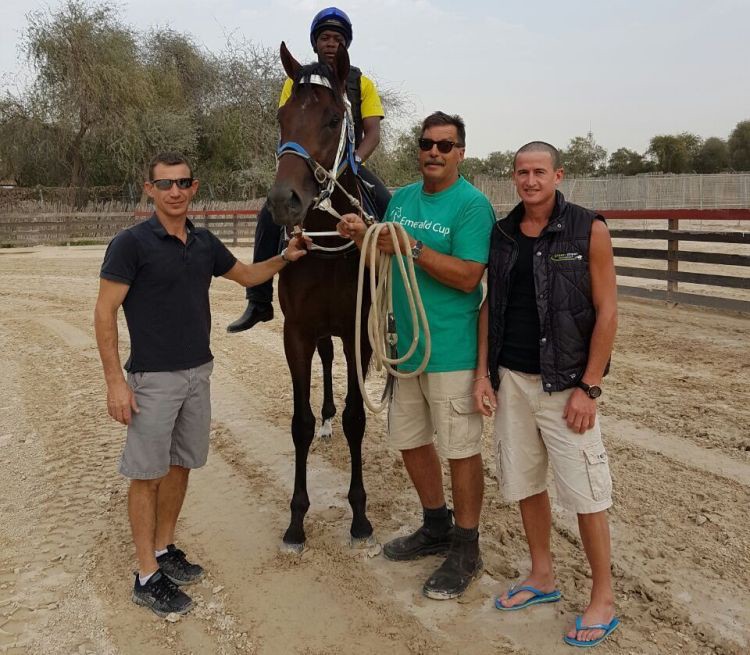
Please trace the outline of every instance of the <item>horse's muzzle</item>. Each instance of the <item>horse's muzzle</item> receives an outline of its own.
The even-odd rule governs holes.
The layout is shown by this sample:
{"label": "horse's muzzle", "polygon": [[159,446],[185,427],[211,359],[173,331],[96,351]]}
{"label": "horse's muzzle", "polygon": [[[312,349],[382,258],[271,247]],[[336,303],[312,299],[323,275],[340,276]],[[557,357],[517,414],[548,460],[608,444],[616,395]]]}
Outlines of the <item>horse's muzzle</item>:
{"label": "horse's muzzle", "polygon": [[268,193],[267,199],[268,207],[273,217],[275,223],[282,226],[293,226],[301,223],[303,220],[307,211],[309,203],[304,203],[297,192],[289,185],[281,183],[276,183],[271,188]]}

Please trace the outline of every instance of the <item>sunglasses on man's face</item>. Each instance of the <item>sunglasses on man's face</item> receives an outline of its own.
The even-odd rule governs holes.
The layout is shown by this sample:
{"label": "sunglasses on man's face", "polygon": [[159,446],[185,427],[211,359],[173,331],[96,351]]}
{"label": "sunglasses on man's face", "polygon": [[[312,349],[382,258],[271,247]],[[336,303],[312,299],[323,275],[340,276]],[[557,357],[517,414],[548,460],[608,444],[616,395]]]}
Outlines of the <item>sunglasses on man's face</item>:
{"label": "sunglasses on man's face", "polygon": [[167,191],[171,189],[173,184],[177,185],[178,189],[184,190],[188,189],[192,186],[194,181],[192,177],[186,177],[188,178],[170,179],[162,179],[152,180],[151,184],[158,189],[163,191]]}
{"label": "sunglasses on man's face", "polygon": [[438,151],[443,154],[449,153],[454,147],[464,147],[464,144],[457,143],[449,140],[441,140],[437,141],[426,138],[421,138],[417,141],[421,150],[426,152],[432,150],[433,146],[437,146]]}

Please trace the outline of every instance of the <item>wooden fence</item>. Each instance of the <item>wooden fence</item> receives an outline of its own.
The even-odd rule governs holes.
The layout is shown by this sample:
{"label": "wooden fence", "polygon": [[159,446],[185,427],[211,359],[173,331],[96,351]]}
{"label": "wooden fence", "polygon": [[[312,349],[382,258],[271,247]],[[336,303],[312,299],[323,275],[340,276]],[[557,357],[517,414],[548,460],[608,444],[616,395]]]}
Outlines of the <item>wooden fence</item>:
{"label": "wooden fence", "polygon": [[[605,210],[600,212],[608,219],[613,240],[620,294],[676,303],[683,303],[750,313],[750,280],[747,272],[750,265],[750,229],[750,209],[669,209],[665,210]],[[105,244],[119,231],[150,216],[150,212],[131,213],[84,213],[28,215],[7,215],[0,218],[0,246],[29,246],[43,244]],[[258,210],[197,210],[188,214],[195,224],[209,228],[228,245],[249,245],[253,242]],[[622,259],[638,260],[638,267]],[[700,222],[700,230],[691,229],[695,222]],[[707,225],[717,224],[717,229],[705,229]],[[634,284],[625,284],[629,280],[640,280]],[[679,247],[689,243],[691,248]]]}
{"label": "wooden fence", "polygon": [[[618,280],[618,290],[621,294],[675,303],[682,303],[750,313],[750,279],[747,273],[750,261],[750,232],[743,229],[746,224],[750,229],[750,209],[671,209],[667,210],[607,210],[600,212],[609,220],[615,258],[642,259],[649,266],[616,265]],[[680,228],[680,223],[689,222],[715,222],[741,222],[741,229],[692,230]],[[622,284],[624,278],[661,281],[660,288]],[[613,226],[618,221],[640,221],[649,228],[623,229]],[[655,245],[666,244],[666,249],[645,247],[641,243],[621,245],[624,240],[647,240]],[[698,250],[679,248],[682,243],[711,245],[710,250],[701,245]],[[686,269],[681,263],[699,264],[698,269],[703,265],[704,272]],[[680,283],[690,285],[691,291],[681,291]],[[649,227],[655,222],[662,223],[666,229]],[[725,289],[740,290],[728,297]],[[696,289],[691,285],[700,285],[704,290]]]}
{"label": "wooden fence", "polygon": [[[0,216],[0,247],[44,245],[61,245],[106,244],[121,230],[141,221],[150,216],[152,212],[139,211],[133,212],[99,213],[72,213],[40,214],[33,216],[26,214],[11,214]],[[199,226],[208,227],[225,243],[233,245],[250,245],[253,241],[258,210],[206,210],[189,212],[190,219]]]}

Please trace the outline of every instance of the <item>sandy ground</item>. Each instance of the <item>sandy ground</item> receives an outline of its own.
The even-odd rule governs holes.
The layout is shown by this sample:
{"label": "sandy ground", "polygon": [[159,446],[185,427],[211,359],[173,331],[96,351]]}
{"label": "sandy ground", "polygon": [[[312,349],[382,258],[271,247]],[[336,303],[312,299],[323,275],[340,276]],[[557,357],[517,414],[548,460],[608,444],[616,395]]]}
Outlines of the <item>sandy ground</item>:
{"label": "sandy ground", "polygon": [[[348,452],[337,420],[331,445],[316,443],[309,467],[312,506],[307,518],[308,549],[300,556],[281,555],[277,549],[287,522],[292,482],[291,391],[277,319],[242,335],[227,335],[223,327],[243,309],[243,291],[219,279],[212,290],[215,357],[213,444],[208,466],[194,474],[179,529],[179,544],[210,572],[192,592],[198,604],[191,614],[172,624],[129,602],[135,560],[125,513],[126,481],[115,472],[125,430],[106,416],[103,382],[91,324],[102,247],[0,250],[0,654],[277,654],[463,653],[552,655],[572,651],[560,642],[561,631],[586,601],[590,582],[573,516],[555,509],[553,542],[563,602],[509,615],[494,611],[491,598],[526,572],[528,564],[517,508],[499,502],[488,423],[486,427],[486,500],[481,527],[486,573],[459,602],[434,602],[420,596],[421,583],[439,562],[435,557],[413,563],[394,563],[348,548]],[[615,482],[615,505],[611,512],[617,604],[623,626],[598,652],[622,655],[750,652],[750,366],[747,318],[622,300],[620,333],[600,409]],[[384,418],[370,415],[365,446],[365,473],[370,515],[380,541],[406,531],[418,521],[418,503],[397,456],[384,445]],[[341,356],[335,370],[338,399],[343,398]],[[314,382],[315,407],[320,404],[320,376]]]}

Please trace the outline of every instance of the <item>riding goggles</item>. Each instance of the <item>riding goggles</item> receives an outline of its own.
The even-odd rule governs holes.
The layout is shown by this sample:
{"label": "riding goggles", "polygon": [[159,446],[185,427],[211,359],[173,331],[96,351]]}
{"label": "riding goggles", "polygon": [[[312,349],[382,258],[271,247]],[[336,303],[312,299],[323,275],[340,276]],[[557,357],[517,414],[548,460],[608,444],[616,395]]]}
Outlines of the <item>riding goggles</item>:
{"label": "riding goggles", "polygon": [[420,138],[418,141],[419,148],[426,152],[432,150],[433,146],[437,146],[438,151],[443,154],[447,154],[455,147],[464,147],[464,144],[458,143],[448,140],[440,140],[436,141],[428,138]]}

